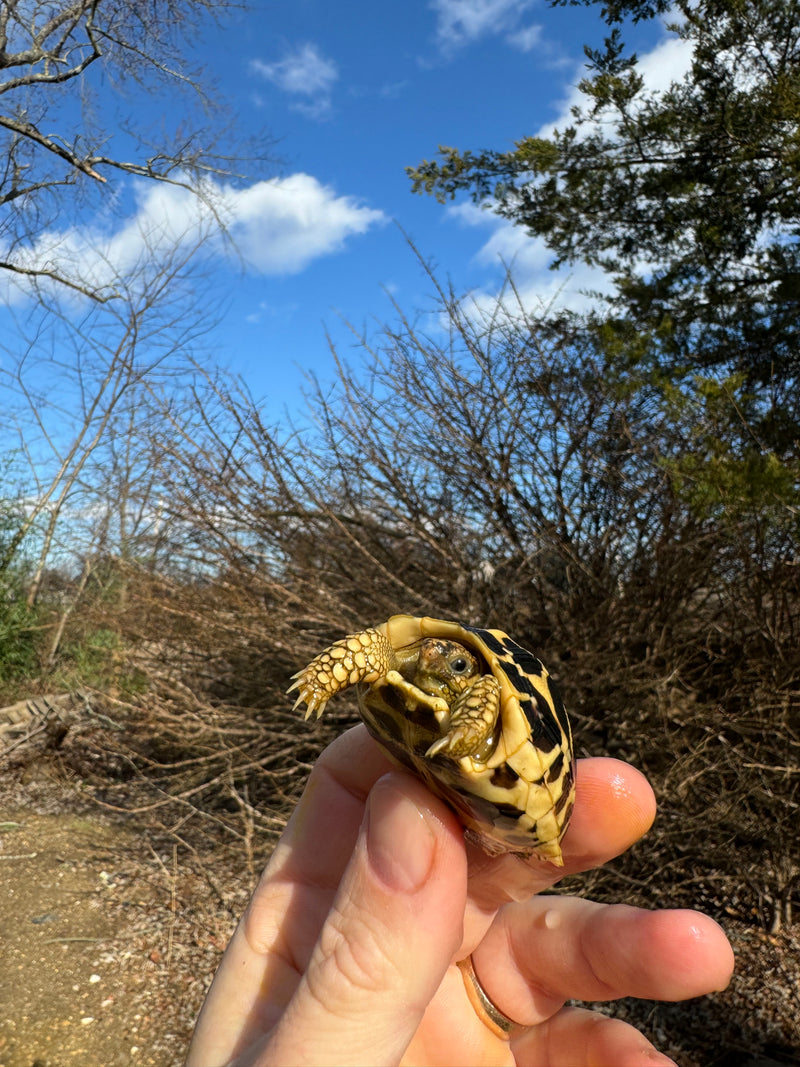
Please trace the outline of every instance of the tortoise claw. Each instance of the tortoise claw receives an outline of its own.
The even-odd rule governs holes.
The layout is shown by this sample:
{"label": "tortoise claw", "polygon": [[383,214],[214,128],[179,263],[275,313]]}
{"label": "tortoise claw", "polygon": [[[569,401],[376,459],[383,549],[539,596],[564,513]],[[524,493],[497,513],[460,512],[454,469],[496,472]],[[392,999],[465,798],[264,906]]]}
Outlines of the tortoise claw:
{"label": "tortoise claw", "polygon": [[293,676],[292,685],[287,689],[287,694],[299,689],[300,691],[292,707],[292,711],[297,711],[304,702],[307,706],[303,717],[307,720],[315,713],[318,720],[322,715],[327,702],[332,694],[324,685],[320,683],[320,678],[316,671],[312,671],[315,661],[307,667]]}
{"label": "tortoise claw", "polygon": [[474,754],[477,748],[480,748],[483,743],[483,737],[476,738],[474,731],[468,726],[463,726],[440,738],[429,747],[425,753],[426,759],[442,754],[454,759],[460,759]]}

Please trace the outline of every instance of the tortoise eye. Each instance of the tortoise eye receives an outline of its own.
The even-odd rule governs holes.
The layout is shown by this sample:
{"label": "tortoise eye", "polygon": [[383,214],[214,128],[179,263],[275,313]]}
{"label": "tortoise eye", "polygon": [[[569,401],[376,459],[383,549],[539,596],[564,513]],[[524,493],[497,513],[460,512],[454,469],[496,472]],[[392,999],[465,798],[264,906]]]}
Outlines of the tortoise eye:
{"label": "tortoise eye", "polygon": [[469,667],[469,661],[464,657],[458,657],[451,661],[450,666],[454,673],[459,674],[465,673]]}

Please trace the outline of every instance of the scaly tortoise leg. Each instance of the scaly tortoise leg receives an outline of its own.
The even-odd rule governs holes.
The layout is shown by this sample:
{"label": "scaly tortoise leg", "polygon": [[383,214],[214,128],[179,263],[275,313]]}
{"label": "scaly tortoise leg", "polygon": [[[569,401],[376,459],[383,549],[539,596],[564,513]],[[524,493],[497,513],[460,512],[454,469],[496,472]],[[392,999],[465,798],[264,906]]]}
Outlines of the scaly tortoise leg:
{"label": "scaly tortoise leg", "polygon": [[293,676],[293,683],[287,691],[300,690],[293,709],[305,702],[307,706],[304,718],[308,719],[315,711],[317,719],[321,716],[330,697],[349,687],[362,682],[371,683],[384,676],[396,663],[394,650],[386,637],[373,627],[348,636],[335,642],[318,655],[302,670]]}
{"label": "scaly tortoise leg", "polygon": [[500,685],[492,675],[484,675],[478,678],[453,701],[445,734],[425,751],[428,758],[441,754],[456,760],[470,755],[480,759],[488,752],[500,711]]}

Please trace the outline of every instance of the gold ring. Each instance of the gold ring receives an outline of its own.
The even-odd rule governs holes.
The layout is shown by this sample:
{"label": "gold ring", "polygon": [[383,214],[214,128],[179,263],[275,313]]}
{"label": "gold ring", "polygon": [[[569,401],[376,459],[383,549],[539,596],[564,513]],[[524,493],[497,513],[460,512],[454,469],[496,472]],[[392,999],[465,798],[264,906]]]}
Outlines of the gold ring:
{"label": "gold ring", "polygon": [[468,997],[473,1008],[480,1019],[495,1036],[508,1041],[512,1031],[521,1028],[521,1024],[517,1023],[502,1012],[487,994],[476,975],[471,954],[466,959],[458,961],[457,965],[461,972]]}

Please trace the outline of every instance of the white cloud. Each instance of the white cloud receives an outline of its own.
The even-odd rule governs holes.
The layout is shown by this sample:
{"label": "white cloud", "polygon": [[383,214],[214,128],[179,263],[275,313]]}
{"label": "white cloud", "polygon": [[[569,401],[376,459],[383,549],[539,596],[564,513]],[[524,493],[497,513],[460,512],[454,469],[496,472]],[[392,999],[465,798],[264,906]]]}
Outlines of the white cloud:
{"label": "white cloud", "polygon": [[328,113],[331,105],[330,94],[339,75],[335,62],[322,54],[317,45],[311,42],[306,42],[288,51],[281,60],[271,63],[256,59],[249,66],[254,73],[275,85],[282,91],[296,98],[291,106],[309,116],[319,118]]}
{"label": "white cloud", "polygon": [[542,43],[542,33],[543,27],[539,24],[532,24],[529,26],[521,28],[511,33],[507,37],[508,43],[518,50],[526,53],[531,51]]}
{"label": "white cloud", "polygon": [[448,51],[486,36],[500,33],[513,29],[523,11],[530,7],[534,0],[432,0],[431,5],[437,17],[436,35],[440,46]]}
{"label": "white cloud", "polygon": [[364,233],[373,225],[387,220],[381,211],[365,207],[352,198],[336,195],[330,187],[323,185],[310,175],[298,173],[281,180],[257,183],[246,190],[226,192],[226,199],[231,215],[230,229],[242,254],[261,272],[269,274],[287,274],[299,272],[315,259],[339,250],[349,235]]}
{"label": "white cloud", "polygon": [[[241,189],[211,181],[205,185],[206,203],[185,188],[164,184],[139,182],[134,185],[135,207],[125,219],[112,218],[41,234],[33,246],[4,253],[23,269],[46,269],[67,275],[85,287],[115,286],[121,278],[132,281],[139,272],[144,279],[179,249],[186,253],[196,244],[206,256],[221,258],[230,254],[215,221],[220,219],[247,265],[266,275],[288,275],[300,272],[316,259],[339,251],[349,236],[358,235],[387,220],[382,212],[363,205],[354,198],[340,195],[308,174],[296,173],[285,178],[262,181]],[[16,286],[1,294],[11,301],[26,296],[25,281],[17,277]]]}
{"label": "white cloud", "polygon": [[664,40],[651,51],[639,57],[637,69],[644,79],[646,88],[654,92],[663,92],[674,82],[680,81],[690,69],[693,57],[693,43],[686,39],[673,36]]}
{"label": "white cloud", "polygon": [[[665,39],[649,52],[638,57],[637,71],[643,77],[645,89],[651,92],[662,92],[672,83],[680,80],[690,69],[693,56],[693,47],[690,41],[675,37],[670,37]],[[554,128],[562,128],[573,123],[571,109],[576,106],[586,108],[589,99],[578,89],[578,81],[587,75],[583,63],[576,72],[575,81],[568,94],[561,103],[558,115],[555,119],[544,124],[536,135],[540,137],[551,137]]]}
{"label": "white cloud", "polygon": [[283,91],[294,94],[311,95],[330,92],[339,75],[335,62],[323,56],[315,44],[308,42],[287,53],[282,60],[269,64],[259,60],[254,60],[251,65],[253,70],[261,76],[270,81]]}
{"label": "white cloud", "polygon": [[[448,214],[464,225],[490,229],[490,235],[473,258],[476,262],[503,272],[510,270],[523,306],[532,310],[554,307],[585,311],[597,304],[596,298],[588,294],[594,292],[609,292],[611,288],[607,277],[601,270],[578,264],[555,271],[548,269],[553,256],[542,239],[530,237],[523,228],[501,218],[489,211],[468,202],[447,208]],[[497,290],[484,286],[470,294],[477,307],[488,309],[497,301]]]}

